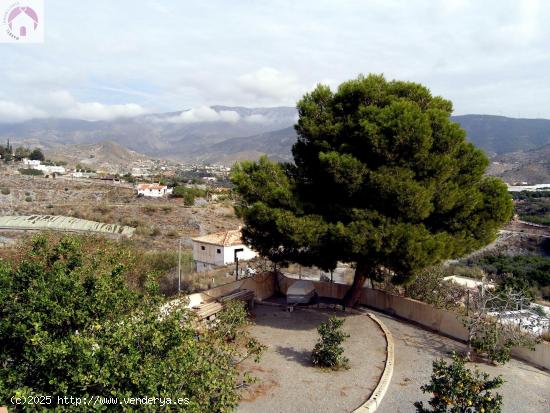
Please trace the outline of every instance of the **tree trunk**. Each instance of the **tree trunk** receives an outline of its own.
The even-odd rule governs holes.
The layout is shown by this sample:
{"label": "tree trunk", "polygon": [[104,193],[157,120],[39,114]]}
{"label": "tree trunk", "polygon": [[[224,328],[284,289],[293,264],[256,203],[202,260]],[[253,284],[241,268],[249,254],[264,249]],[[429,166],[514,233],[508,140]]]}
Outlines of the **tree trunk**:
{"label": "tree trunk", "polygon": [[346,293],[343,300],[346,307],[351,307],[355,306],[360,298],[361,292],[365,282],[368,277],[368,268],[365,264],[357,263],[356,271],[355,271],[353,283],[349,290]]}

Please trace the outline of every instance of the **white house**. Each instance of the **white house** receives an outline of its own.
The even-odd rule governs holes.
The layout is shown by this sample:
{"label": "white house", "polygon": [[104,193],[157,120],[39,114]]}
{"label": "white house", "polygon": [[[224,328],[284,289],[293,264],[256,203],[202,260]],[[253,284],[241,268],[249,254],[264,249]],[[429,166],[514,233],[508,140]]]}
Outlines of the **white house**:
{"label": "white house", "polygon": [[57,175],[65,174],[67,171],[63,166],[47,165],[42,164],[40,160],[32,160],[25,158],[22,161],[24,165],[25,165],[33,169],[40,170],[46,175],[56,174]]}
{"label": "white house", "polygon": [[249,260],[256,257],[257,253],[243,244],[241,230],[239,229],[210,234],[192,239],[193,243],[193,256],[196,266],[196,271],[201,272],[217,267],[227,265],[235,262],[235,256],[240,260]]}
{"label": "white house", "polygon": [[156,197],[156,198],[165,196],[172,193],[172,188],[168,188],[166,185],[154,184],[149,184],[141,183],[136,186],[138,196],[152,197]]}
{"label": "white house", "polygon": [[27,158],[24,158],[22,161],[24,165],[33,166],[37,166],[41,165],[41,161],[39,160],[31,160]]}
{"label": "white house", "polygon": [[52,174],[57,174],[57,175],[66,173],[66,169],[63,166],[45,165],[40,164],[33,167],[34,169],[41,170],[45,175]]}

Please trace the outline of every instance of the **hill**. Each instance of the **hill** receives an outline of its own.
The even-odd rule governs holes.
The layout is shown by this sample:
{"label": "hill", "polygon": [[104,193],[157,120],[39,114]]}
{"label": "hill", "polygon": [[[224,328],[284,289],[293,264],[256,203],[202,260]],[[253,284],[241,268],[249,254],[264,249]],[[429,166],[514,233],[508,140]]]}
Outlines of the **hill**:
{"label": "hill", "polygon": [[466,115],[462,116],[453,116],[452,119],[460,124],[466,131],[469,139],[477,146],[485,150],[489,156],[503,154],[520,151],[527,151],[541,147],[550,143],[550,120],[544,119],[520,119],[489,115]]}
{"label": "hill", "polygon": [[0,140],[11,139],[14,143],[32,146],[39,145],[46,149],[68,144],[98,143],[105,141],[112,141],[132,150],[152,156],[180,160],[192,160],[191,153],[207,153],[211,145],[232,138],[255,135],[288,127],[295,122],[296,109],[287,107],[269,108],[255,108],[212,106],[176,112],[153,114],[107,121],[90,121],[63,119],[39,119],[13,124],[0,124]]}
{"label": "hill", "polygon": [[128,170],[132,164],[148,160],[150,157],[128,149],[114,142],[107,141],[92,144],[60,145],[45,151],[46,158],[67,162],[71,166],[78,164],[89,166],[93,169],[105,170],[112,172],[117,172],[120,170]]}
{"label": "hill", "polygon": [[[292,107],[254,108],[219,106],[210,106],[181,111],[146,115],[108,121],[90,121],[63,119],[43,119],[14,124],[0,124],[0,140],[10,139],[16,144],[24,144],[30,146],[40,146],[47,150],[57,150],[65,145],[97,144],[109,141],[143,154],[153,157],[192,162],[198,161],[230,164],[237,160],[255,159],[264,154],[275,160],[290,160],[291,148],[296,138],[293,128],[297,115],[296,109]],[[451,117],[465,129],[470,140],[492,157],[497,157],[513,153],[517,163],[527,159],[525,153],[550,144],[550,120],[540,119],[518,119],[488,115],[465,115]],[[524,165],[533,170],[524,176],[544,177],[546,173],[540,165]]]}
{"label": "hill", "polygon": [[528,151],[520,151],[498,156],[492,159],[491,165],[489,169],[489,174],[501,177],[508,183],[518,183],[525,182],[529,184],[550,183],[550,144],[534,150]]}
{"label": "hill", "polygon": [[289,127],[283,129],[246,137],[228,139],[213,145],[209,149],[207,153],[201,152],[195,152],[193,155],[198,159],[205,162],[231,164],[238,160],[251,159],[256,159],[262,155],[266,155],[271,159],[277,161],[290,161],[292,158],[291,149],[297,137],[293,127]]}

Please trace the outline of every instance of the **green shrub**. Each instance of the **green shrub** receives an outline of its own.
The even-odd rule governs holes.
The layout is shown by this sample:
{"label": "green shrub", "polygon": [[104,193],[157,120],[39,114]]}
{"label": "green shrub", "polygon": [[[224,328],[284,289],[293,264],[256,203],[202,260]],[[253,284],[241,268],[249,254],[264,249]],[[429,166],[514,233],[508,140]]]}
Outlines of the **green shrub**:
{"label": "green shrub", "polygon": [[206,191],[195,187],[177,186],[173,190],[172,197],[183,198],[184,204],[190,206],[194,204],[195,198],[200,197],[206,197]]}
{"label": "green shrub", "polygon": [[[248,357],[257,360],[264,347],[251,337],[245,327],[248,322],[243,305],[229,305],[218,317],[199,332],[193,315],[184,304],[172,306],[170,311],[160,311],[162,301],[152,277],[146,276],[141,290],[128,284],[129,273],[137,270],[135,251],[127,250],[119,244],[101,239],[76,236],[65,236],[55,241],[42,234],[16,251],[17,262],[0,261],[0,405],[8,405],[11,397],[51,396],[52,402],[35,409],[20,409],[26,411],[44,410],[66,412],[95,410],[80,406],[57,404],[58,397],[69,395],[80,398],[101,395],[118,398],[153,395],[189,399],[189,405],[170,407],[165,410],[194,413],[234,411],[240,398],[239,390],[251,375],[239,364]],[[158,405],[135,407],[136,411],[153,412],[161,410]],[[124,409],[105,406],[99,410],[120,411]]]}
{"label": "green shrub", "polygon": [[5,187],[3,187],[0,192],[1,192],[2,195],[9,195],[11,192],[9,188]]}
{"label": "green shrub", "polygon": [[480,266],[488,272],[499,276],[503,286],[521,290],[524,286],[535,287],[543,287],[550,286],[550,257],[532,256],[514,256],[498,255],[496,256],[488,256],[481,258],[475,263]]}
{"label": "green shrub", "polygon": [[33,200],[31,196],[27,196],[26,198],[25,196],[25,201],[28,202],[32,202]]}
{"label": "green shrub", "polygon": [[43,174],[44,173],[40,170],[35,169],[31,168],[21,168],[23,169],[19,169],[20,174],[24,175],[35,176],[42,176]]}
{"label": "green shrub", "polygon": [[493,394],[491,390],[500,387],[504,381],[501,376],[490,379],[488,373],[481,373],[477,369],[473,371],[465,368],[464,359],[453,353],[451,364],[447,364],[443,359],[434,361],[430,384],[421,386],[422,393],[431,393],[432,397],[428,403],[432,408],[425,407],[423,402],[416,402],[415,405],[417,413],[452,413],[456,412],[475,413],[500,413],[502,408],[502,396],[497,393]]}
{"label": "green shrub", "polygon": [[459,307],[462,300],[466,294],[466,290],[462,287],[449,281],[445,281],[443,278],[449,275],[443,267],[433,267],[421,271],[412,282],[404,286],[405,295],[414,299],[425,302],[437,308],[452,309]]}
{"label": "green shrub", "polygon": [[320,337],[312,352],[312,361],[315,366],[324,367],[336,370],[342,368],[349,369],[349,360],[343,355],[344,351],[342,344],[349,335],[342,331],[342,327],[345,320],[331,316],[327,322],[321,323],[317,330]]}

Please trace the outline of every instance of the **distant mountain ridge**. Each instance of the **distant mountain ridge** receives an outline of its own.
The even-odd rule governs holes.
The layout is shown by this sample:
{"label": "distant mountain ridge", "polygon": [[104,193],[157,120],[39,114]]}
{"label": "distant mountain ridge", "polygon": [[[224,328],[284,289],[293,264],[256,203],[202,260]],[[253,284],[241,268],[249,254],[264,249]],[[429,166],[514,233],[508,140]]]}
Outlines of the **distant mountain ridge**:
{"label": "distant mountain ridge", "polygon": [[[74,144],[95,144],[106,141],[111,141],[137,152],[153,157],[184,161],[193,161],[230,164],[241,159],[255,159],[264,154],[275,160],[291,160],[291,148],[297,137],[293,127],[297,117],[297,112],[295,107],[251,108],[235,106],[211,106],[188,110],[138,116],[107,121],[90,121],[67,119],[41,119],[12,124],[0,124],[0,140],[12,139],[13,143],[33,146],[39,145],[48,150]],[[470,140],[493,157],[518,152],[533,150],[550,144],[550,119],[518,119],[489,115],[463,115],[451,117],[465,129]]]}
{"label": "distant mountain ridge", "polygon": [[483,149],[490,155],[496,154],[497,155],[520,151],[526,151],[542,147],[550,143],[550,120],[546,119],[521,119],[490,115],[463,115],[461,116],[454,116],[450,118],[459,123],[465,130],[470,140],[479,147]]}

